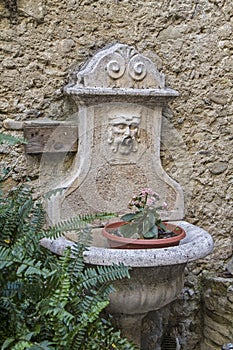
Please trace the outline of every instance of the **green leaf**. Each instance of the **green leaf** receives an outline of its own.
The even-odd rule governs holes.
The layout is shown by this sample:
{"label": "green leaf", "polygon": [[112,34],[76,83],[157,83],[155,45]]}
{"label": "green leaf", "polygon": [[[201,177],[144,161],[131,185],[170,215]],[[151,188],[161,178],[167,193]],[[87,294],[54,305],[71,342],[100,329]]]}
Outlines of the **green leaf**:
{"label": "green leaf", "polygon": [[56,349],[52,346],[53,344],[53,343],[46,341],[44,341],[40,343],[32,346],[28,349],[31,350],[54,350]]}
{"label": "green leaf", "polygon": [[118,230],[120,234],[124,237],[129,238],[137,238],[138,236],[138,231],[139,229],[138,224],[133,222],[134,223],[128,223],[124,225],[120,226]]}
{"label": "green leaf", "polygon": [[148,213],[144,219],[141,226],[142,232],[142,233],[138,232],[140,233],[138,234],[142,234],[144,238],[145,236],[145,235],[149,230],[150,232],[155,224],[155,218],[152,212],[148,212]]}
{"label": "green leaf", "polygon": [[161,221],[158,225],[159,229],[160,227],[165,233],[167,230],[167,229],[166,225],[162,222]]}
{"label": "green leaf", "polygon": [[126,214],[122,216],[121,217],[122,220],[126,222],[132,221],[136,216],[137,218],[137,213],[130,213]]}
{"label": "green leaf", "polygon": [[1,350],[5,350],[11,343],[15,341],[15,339],[13,338],[9,338],[5,340],[1,348]]}
{"label": "green leaf", "polygon": [[10,135],[2,133],[0,133],[0,144],[6,143],[7,144],[11,145],[15,145],[19,143],[23,143],[25,144],[28,142],[24,139],[20,138]]}
{"label": "green leaf", "polygon": [[18,268],[16,273],[19,275],[25,270],[28,266],[24,264],[23,264],[18,267],[20,268]]}
{"label": "green leaf", "polygon": [[153,226],[153,228],[145,233],[144,233],[143,237],[147,239],[151,239],[155,238],[154,239],[158,238],[158,230],[157,226]]}

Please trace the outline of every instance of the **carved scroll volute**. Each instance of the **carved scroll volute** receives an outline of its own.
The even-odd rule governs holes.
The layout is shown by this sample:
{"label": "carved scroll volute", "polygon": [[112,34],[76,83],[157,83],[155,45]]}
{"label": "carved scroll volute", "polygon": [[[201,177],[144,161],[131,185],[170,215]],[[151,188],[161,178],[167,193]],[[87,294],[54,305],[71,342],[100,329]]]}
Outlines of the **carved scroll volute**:
{"label": "carved scroll volute", "polygon": [[107,72],[110,78],[115,79],[119,79],[123,76],[125,72],[126,66],[124,58],[120,55],[116,53],[111,57],[111,58],[107,64],[106,67]]}
{"label": "carved scroll volute", "polygon": [[140,56],[141,55],[137,55],[133,57],[132,57],[128,65],[129,74],[132,78],[132,79],[136,81],[140,81],[144,79],[145,78],[147,73],[147,69],[145,64],[142,60]]}
{"label": "carved scroll volute", "polygon": [[[108,62],[106,67],[109,77],[115,80],[122,78],[125,74],[124,80],[126,81],[129,80],[129,85],[132,85],[132,81],[138,82],[143,80],[146,76],[147,72],[146,64],[143,61],[141,56],[139,55],[133,55],[133,57],[129,57],[127,56],[125,57],[120,54],[114,53],[112,59]],[[122,84],[122,80],[120,83]]]}

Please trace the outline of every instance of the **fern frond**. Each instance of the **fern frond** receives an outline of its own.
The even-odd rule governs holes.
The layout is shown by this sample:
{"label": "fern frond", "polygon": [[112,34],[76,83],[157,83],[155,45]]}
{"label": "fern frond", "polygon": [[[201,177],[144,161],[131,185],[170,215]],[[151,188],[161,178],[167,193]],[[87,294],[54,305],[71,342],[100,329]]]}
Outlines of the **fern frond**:
{"label": "fern frond", "polygon": [[30,342],[23,340],[21,340],[10,349],[12,350],[26,350],[31,347],[32,344]]}
{"label": "fern frond", "polygon": [[77,216],[66,220],[55,225],[51,227],[46,231],[47,235],[48,238],[52,238],[54,239],[65,232],[73,231],[77,232],[82,229],[86,228],[86,232],[90,232],[90,230],[94,228],[93,227],[87,225],[89,224],[95,220],[106,220],[112,217],[113,217],[114,214],[110,213],[95,213],[97,214],[79,215]]}
{"label": "fern frond", "polygon": [[56,194],[60,194],[61,195],[67,188],[68,187],[65,187],[61,188],[56,188],[52,190],[49,191],[43,195],[43,198],[46,200],[48,200],[52,198],[52,197],[58,195]]}
{"label": "fern frond", "polygon": [[28,142],[24,139],[20,138],[7,134],[1,132],[0,135],[0,144],[4,144],[5,143],[11,145],[15,145],[19,143],[23,143],[25,144]]}
{"label": "fern frond", "polygon": [[72,258],[73,258],[70,262],[69,268],[69,272],[73,279],[74,279],[78,280],[80,277],[82,272],[85,268],[85,265],[83,257],[83,253],[86,249],[86,246],[78,243],[76,242],[72,247]]}
{"label": "fern frond", "polygon": [[0,220],[0,244],[7,246],[8,245],[13,245],[16,240],[24,235],[30,227],[28,219],[33,208],[34,204],[32,201],[32,196],[29,188],[25,186],[19,186],[8,193],[8,196],[5,197],[1,196]]}
{"label": "fern frond", "polygon": [[57,308],[58,305],[63,304],[63,308],[65,306],[68,301],[69,296],[70,292],[71,283],[70,282],[70,278],[68,272],[69,268],[70,256],[70,251],[72,251],[68,248],[60,259],[61,266],[60,273],[60,279],[59,288],[56,289],[50,303],[51,308],[52,307]]}
{"label": "fern frond", "polygon": [[82,312],[81,316],[79,320],[79,323],[73,330],[69,335],[69,343],[73,343],[75,338],[76,346],[80,346],[86,337],[87,337],[86,330],[87,329],[89,324],[93,324],[95,320],[99,318],[99,315],[102,310],[108,305],[108,301],[103,301],[96,304],[97,305],[92,305],[92,308],[87,312]]}
{"label": "fern frond", "polygon": [[64,234],[64,232],[74,231],[78,231],[81,229],[82,229],[87,226],[87,223],[83,221],[82,220],[80,216],[77,217],[73,218],[72,218],[57,224],[49,228],[46,232],[46,236],[49,238],[54,239],[58,238],[61,234]]}
{"label": "fern frond", "polygon": [[47,277],[53,273],[46,268],[43,268],[41,262],[34,259],[26,258],[24,256],[14,255],[11,251],[9,255],[9,249],[5,247],[0,247],[0,270],[4,268],[8,267],[14,264],[18,264],[19,266],[16,270],[16,275],[20,276],[25,275],[23,276],[36,275]]}
{"label": "fern frond", "polygon": [[10,338],[6,339],[6,340],[3,344],[1,348],[1,350],[3,350],[7,349],[10,344],[14,342],[14,338]]}
{"label": "fern frond", "polygon": [[53,344],[52,342],[44,341],[42,342],[41,342],[37,344],[32,345],[29,350],[55,350],[54,346],[53,348]]}
{"label": "fern frond", "polygon": [[84,271],[84,278],[83,283],[86,289],[90,288],[99,284],[103,284],[107,282],[112,282],[116,280],[126,278],[130,278],[129,272],[129,268],[125,266],[122,263],[118,265],[115,264],[111,266],[97,266],[96,269],[92,268],[90,268]]}
{"label": "fern frond", "polygon": [[9,298],[13,297],[16,294],[21,295],[22,293],[23,283],[20,281],[7,281],[4,287],[2,284],[1,292],[0,295],[2,296],[1,301],[2,305],[6,307],[7,304],[9,308],[10,302]]}
{"label": "fern frond", "polygon": [[41,203],[36,203],[30,220],[30,229],[32,233],[36,234],[42,231],[43,228],[46,220],[45,212],[44,211]]}

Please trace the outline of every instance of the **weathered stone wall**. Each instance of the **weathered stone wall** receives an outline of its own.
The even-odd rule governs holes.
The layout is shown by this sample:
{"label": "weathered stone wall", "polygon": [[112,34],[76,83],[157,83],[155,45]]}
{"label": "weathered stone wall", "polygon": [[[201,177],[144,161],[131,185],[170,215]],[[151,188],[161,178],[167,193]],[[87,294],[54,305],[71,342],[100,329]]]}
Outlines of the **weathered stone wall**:
{"label": "weathered stone wall", "polygon": [[232,343],[233,339],[233,278],[226,279],[221,277],[205,276],[203,286],[204,312],[204,340],[201,346],[201,350],[210,350],[221,349],[221,346],[225,343]]}
{"label": "weathered stone wall", "polygon": [[[166,144],[163,145],[162,156],[164,167],[169,174],[184,187],[186,194],[186,220],[202,227],[212,234],[215,240],[214,253],[203,261],[193,265],[192,269],[194,276],[198,277],[204,269],[217,271],[223,269],[226,260],[232,255],[233,177],[233,115],[232,92],[233,67],[232,44],[233,9],[232,0],[159,0],[155,1],[141,0],[5,0],[0,2],[0,62],[1,83],[0,88],[0,119],[2,124],[7,118],[22,121],[44,117],[56,120],[67,120],[73,112],[73,107],[62,92],[62,87],[68,82],[68,73],[83,63],[99,49],[116,41],[134,46],[142,53],[152,59],[166,76],[167,85],[179,91],[181,95],[164,112],[164,139],[167,130],[173,130],[172,138],[181,137],[182,145],[169,145],[169,152]],[[36,186],[39,173],[40,159],[36,156],[26,156],[21,146],[14,147],[2,146],[1,165],[9,168],[9,177],[5,183],[10,187],[13,181],[20,181],[29,177]],[[185,173],[183,165],[188,164]],[[194,349],[194,345],[190,345],[189,350]],[[196,327],[192,324],[189,331]],[[18,136],[21,132],[13,131]],[[50,159],[51,164],[57,160]]]}

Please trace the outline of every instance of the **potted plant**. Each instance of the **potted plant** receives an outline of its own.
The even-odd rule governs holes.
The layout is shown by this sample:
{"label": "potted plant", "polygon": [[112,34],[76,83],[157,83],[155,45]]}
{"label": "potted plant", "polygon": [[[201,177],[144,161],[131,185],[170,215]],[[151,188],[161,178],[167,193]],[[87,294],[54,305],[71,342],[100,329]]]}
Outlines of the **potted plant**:
{"label": "potted plant", "polygon": [[166,209],[167,205],[165,202],[162,206],[157,206],[156,203],[159,199],[159,195],[149,188],[145,188],[141,190],[139,194],[133,197],[128,206],[131,212],[121,216],[121,221],[108,224],[103,228],[103,235],[107,238],[111,248],[135,249],[152,248],[159,248],[178,245],[181,239],[185,237],[185,231],[180,227],[170,223],[162,222],[159,211]]}

